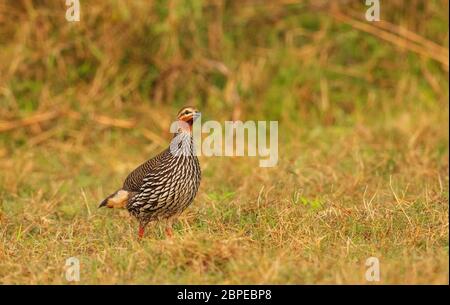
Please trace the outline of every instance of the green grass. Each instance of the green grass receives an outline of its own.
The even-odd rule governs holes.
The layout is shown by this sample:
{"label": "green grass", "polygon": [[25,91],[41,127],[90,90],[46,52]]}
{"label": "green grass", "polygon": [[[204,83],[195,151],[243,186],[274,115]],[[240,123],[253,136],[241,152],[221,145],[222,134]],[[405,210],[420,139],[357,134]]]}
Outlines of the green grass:
{"label": "green grass", "polygon": [[[381,283],[448,283],[448,195],[449,189],[448,154],[448,66],[432,57],[409,50],[333,18],[331,6],[317,7],[308,2],[267,4],[195,1],[192,5],[177,2],[169,3],[102,1],[96,4],[82,3],[82,22],[71,25],[64,20],[64,5],[44,0],[29,6],[10,0],[0,7],[0,15],[11,21],[0,27],[0,237],[0,283],[65,283],[65,259],[76,256],[81,262],[81,284],[128,283],[250,284],[257,283],[365,283],[366,259],[373,256],[380,258]],[[203,177],[199,193],[191,207],[175,222],[173,239],[165,238],[163,223],[149,225],[144,240],[137,241],[137,223],[123,210],[96,209],[100,200],[120,186],[129,171],[164,148],[170,140],[169,125],[180,105],[195,104],[206,119],[279,120],[279,162],[275,168],[259,168],[257,158],[200,157]],[[448,1],[419,1],[415,7],[406,1],[383,2],[382,17],[448,49]],[[345,14],[361,21],[365,6],[355,3],[340,8]],[[57,110],[57,117],[29,123],[25,120]],[[21,16],[21,26],[17,28],[16,16]]]}

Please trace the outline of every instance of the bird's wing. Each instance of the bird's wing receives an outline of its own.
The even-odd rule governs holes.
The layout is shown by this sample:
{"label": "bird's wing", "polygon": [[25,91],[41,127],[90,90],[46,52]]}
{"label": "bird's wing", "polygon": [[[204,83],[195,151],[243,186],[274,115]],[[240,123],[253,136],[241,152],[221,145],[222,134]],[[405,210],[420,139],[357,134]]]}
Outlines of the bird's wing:
{"label": "bird's wing", "polygon": [[139,166],[130,173],[125,180],[122,189],[133,192],[139,192],[144,183],[145,177],[149,175],[156,170],[158,166],[164,158],[165,154],[167,154],[167,151],[163,151],[158,155],[153,158],[148,160]]}
{"label": "bird's wing", "polygon": [[172,187],[174,180],[179,178],[174,172],[174,167],[176,159],[169,153],[161,156],[161,158],[155,166],[143,179],[143,183],[140,188],[138,193],[129,201],[128,208],[137,211],[147,211],[156,210],[165,205],[166,203],[176,199],[177,195]]}

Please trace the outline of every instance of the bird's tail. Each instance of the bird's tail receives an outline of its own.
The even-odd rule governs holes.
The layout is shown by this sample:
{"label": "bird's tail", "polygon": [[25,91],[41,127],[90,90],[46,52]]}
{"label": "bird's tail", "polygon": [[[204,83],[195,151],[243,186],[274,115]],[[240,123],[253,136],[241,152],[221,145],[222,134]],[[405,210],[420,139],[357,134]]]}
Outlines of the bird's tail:
{"label": "bird's tail", "polygon": [[109,208],[124,208],[126,205],[130,197],[130,193],[127,191],[121,189],[107,197],[100,203],[99,208],[105,206]]}

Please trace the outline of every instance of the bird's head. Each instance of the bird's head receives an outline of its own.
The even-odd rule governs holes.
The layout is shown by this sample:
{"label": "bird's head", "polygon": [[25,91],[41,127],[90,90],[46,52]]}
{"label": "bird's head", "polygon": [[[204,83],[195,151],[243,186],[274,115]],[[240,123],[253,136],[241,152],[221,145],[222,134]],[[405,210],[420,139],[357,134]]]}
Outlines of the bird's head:
{"label": "bird's head", "polygon": [[192,130],[192,126],[195,120],[199,117],[201,113],[196,109],[193,107],[187,106],[189,107],[184,107],[178,112],[177,116],[177,120],[183,123],[179,124],[184,131],[187,131],[191,132]]}

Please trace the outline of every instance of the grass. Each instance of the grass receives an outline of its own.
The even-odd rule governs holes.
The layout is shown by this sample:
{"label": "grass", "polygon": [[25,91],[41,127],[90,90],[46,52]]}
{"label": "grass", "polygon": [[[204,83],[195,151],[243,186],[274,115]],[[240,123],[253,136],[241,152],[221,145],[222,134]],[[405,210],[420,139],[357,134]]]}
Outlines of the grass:
{"label": "grass", "polygon": [[[448,60],[403,44],[406,40],[426,50],[435,50],[433,42],[448,52],[448,1],[399,1],[382,3],[382,19],[410,30],[408,35],[396,32],[397,41],[384,40],[386,30],[380,24],[363,21],[365,7],[357,3],[318,6],[309,1],[265,3],[223,1],[186,3],[134,1],[101,1],[96,4],[81,3],[82,21],[71,25],[64,20],[64,6],[53,1],[8,1],[0,5],[0,165],[0,283],[65,284],[65,259],[76,256],[81,262],[81,284],[132,283],[197,283],[201,284],[306,283],[365,283],[366,258],[379,257],[382,283],[448,283],[448,194],[449,190],[448,153]],[[175,112],[183,104],[195,104],[207,119],[279,120],[279,164],[273,168],[259,168],[257,158],[201,157],[203,180],[195,202],[175,223],[175,237],[166,239],[161,224],[150,225],[143,241],[137,242],[137,223],[123,210],[97,210],[97,203],[120,185],[130,170],[165,147],[170,139],[168,127]],[[356,22],[368,24],[370,33]],[[419,43],[411,33],[427,40]]]}

